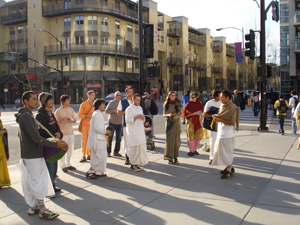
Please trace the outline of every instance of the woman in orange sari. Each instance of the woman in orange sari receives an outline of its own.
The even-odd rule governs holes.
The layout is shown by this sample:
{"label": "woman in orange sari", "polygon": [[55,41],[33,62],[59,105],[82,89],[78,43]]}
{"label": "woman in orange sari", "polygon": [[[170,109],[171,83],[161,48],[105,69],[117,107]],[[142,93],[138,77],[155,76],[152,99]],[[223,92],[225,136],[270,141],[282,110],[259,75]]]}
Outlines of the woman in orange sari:
{"label": "woman in orange sari", "polygon": [[200,114],[203,112],[204,108],[202,104],[198,98],[196,93],[192,93],[190,96],[190,100],[189,101],[185,106],[183,111],[183,115],[186,120],[186,125],[187,139],[189,150],[188,156],[199,155],[197,151],[201,138],[201,131]]}

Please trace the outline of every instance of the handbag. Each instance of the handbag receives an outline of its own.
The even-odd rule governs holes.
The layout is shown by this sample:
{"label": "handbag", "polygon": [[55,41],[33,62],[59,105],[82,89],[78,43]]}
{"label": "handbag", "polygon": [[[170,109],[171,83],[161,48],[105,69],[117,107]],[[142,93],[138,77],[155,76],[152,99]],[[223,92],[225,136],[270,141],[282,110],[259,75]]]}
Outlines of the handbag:
{"label": "handbag", "polygon": [[8,136],[7,132],[2,135],[2,139],[5,151],[6,159],[9,160],[9,153],[8,140]]}
{"label": "handbag", "polygon": [[[46,162],[55,162],[62,158],[65,154],[68,151],[64,151],[61,149],[56,147],[44,146],[43,147],[43,155]],[[47,138],[48,141],[55,142],[59,141],[61,139],[54,137],[48,129],[43,126],[40,122],[35,119],[34,119],[38,127],[38,128],[42,128],[44,130],[49,134],[50,138]]]}
{"label": "handbag", "polygon": [[[214,121],[213,123],[212,117],[205,117],[202,124],[204,128],[212,131],[217,131],[217,125]],[[219,110],[219,108],[215,107],[212,106],[207,112],[207,114],[217,114]]]}

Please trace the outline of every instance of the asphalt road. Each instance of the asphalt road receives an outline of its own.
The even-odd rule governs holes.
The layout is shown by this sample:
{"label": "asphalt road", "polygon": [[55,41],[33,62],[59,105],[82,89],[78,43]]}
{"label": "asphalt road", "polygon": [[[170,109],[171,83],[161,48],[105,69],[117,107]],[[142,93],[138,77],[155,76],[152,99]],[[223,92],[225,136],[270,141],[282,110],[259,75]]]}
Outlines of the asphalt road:
{"label": "asphalt road", "polygon": [[[15,120],[14,114],[18,111],[12,108],[8,108],[2,112],[2,116],[1,117],[4,127],[8,130],[8,134],[10,154],[10,160],[8,161],[8,165],[14,165],[19,163],[20,157],[19,138],[17,137],[18,125]],[[259,124],[259,117],[254,117],[252,112],[251,107],[247,107],[246,111],[240,113],[240,129],[245,129],[256,130]],[[165,132],[165,120],[162,115],[163,109],[163,105],[162,101],[157,103],[159,110],[159,114],[154,117],[154,133],[160,134]],[[77,117],[77,123],[73,125],[75,132],[75,149],[81,148],[81,136],[77,129],[79,123],[79,119]],[[273,126],[277,126],[277,120],[271,117],[271,111],[267,111],[269,115],[267,124]],[[77,114],[79,109],[79,105],[72,105],[72,107]],[[107,114],[104,113],[105,120],[107,124]],[[186,131],[184,125],[182,125],[182,131]],[[290,123],[286,122],[286,126],[290,126]],[[76,158],[72,160],[77,160]]]}

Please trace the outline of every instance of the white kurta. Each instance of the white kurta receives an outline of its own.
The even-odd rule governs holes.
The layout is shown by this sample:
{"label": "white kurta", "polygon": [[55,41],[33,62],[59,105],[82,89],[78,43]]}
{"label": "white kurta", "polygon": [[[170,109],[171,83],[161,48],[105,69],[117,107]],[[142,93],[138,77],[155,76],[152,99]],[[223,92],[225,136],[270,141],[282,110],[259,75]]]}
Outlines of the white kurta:
{"label": "white kurta", "polygon": [[91,166],[96,173],[97,174],[101,174],[105,172],[106,171],[107,157],[107,150],[105,132],[106,134],[105,124],[104,119],[102,113],[98,110],[93,113],[91,120],[87,144],[87,148],[91,150]]}
{"label": "white kurta", "polygon": [[125,113],[126,125],[127,145],[128,147],[127,154],[132,165],[146,165],[148,162],[148,157],[146,147],[146,137],[144,127],[144,121],[145,120],[139,119],[134,120],[134,117],[140,114],[144,115],[143,114],[143,111],[141,107],[133,104],[126,109]]}

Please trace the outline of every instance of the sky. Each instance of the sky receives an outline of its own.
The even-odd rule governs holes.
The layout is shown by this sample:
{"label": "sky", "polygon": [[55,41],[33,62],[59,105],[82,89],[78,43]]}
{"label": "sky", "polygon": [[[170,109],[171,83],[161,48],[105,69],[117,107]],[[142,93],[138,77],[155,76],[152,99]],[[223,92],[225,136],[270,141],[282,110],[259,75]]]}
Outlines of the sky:
{"label": "sky", "polygon": [[[244,32],[245,34],[249,33],[249,29],[260,30],[260,9],[255,1],[251,0],[153,0],[158,3],[157,8],[161,12],[172,17],[179,16],[184,16],[188,18],[188,24],[195,28],[209,28],[212,36],[222,36],[226,37],[226,43],[242,42],[242,32],[234,29],[228,29],[220,31],[216,31],[217,28],[231,27],[235,27],[240,29],[244,28]],[[267,61],[272,59],[270,59],[272,53],[268,53],[268,50],[274,49],[274,45],[277,50],[277,58],[279,58],[279,38],[280,34],[279,27],[279,21],[278,23],[272,20],[271,8],[267,14],[266,29],[266,38],[267,42],[266,46],[267,56]],[[265,0],[265,9],[271,1],[272,0]],[[258,33],[256,38],[259,38]],[[258,1],[260,5],[260,0],[258,0]]]}

